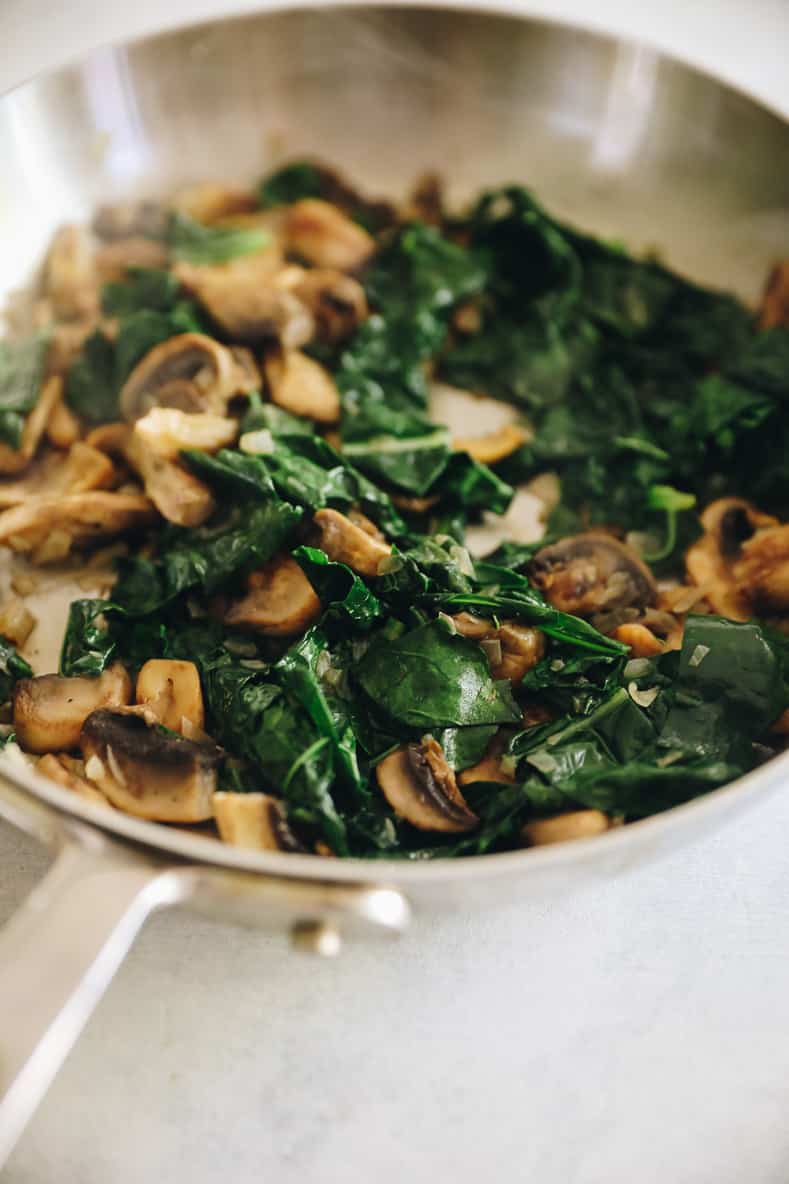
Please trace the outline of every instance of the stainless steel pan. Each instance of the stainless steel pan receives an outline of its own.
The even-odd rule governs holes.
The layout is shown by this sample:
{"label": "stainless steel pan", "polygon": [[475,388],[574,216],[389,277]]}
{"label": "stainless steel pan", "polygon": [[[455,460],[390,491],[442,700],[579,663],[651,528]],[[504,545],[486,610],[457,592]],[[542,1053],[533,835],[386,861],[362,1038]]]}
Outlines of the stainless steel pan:
{"label": "stainless steel pan", "polygon": [[[27,280],[53,228],[66,218],[87,216],[97,200],[166,190],[182,182],[206,178],[253,178],[286,156],[318,154],[382,194],[400,193],[422,168],[440,168],[459,198],[488,183],[523,179],[557,212],[638,247],[659,245],[669,261],[698,278],[755,299],[770,260],[789,249],[789,128],[776,114],[645,48],[516,18],[443,10],[352,9],[272,13],[180,32],[119,49],[99,50],[78,65],[27,85],[0,102],[2,286],[7,292]],[[22,768],[1,771],[0,814],[57,850],[54,867],[0,936],[0,1153],[1,1165],[149,912],[184,901],[235,923],[289,929],[299,946],[335,954],[346,934],[398,933],[414,917],[439,909],[488,909],[517,893],[525,902],[608,876],[701,834],[783,785],[789,771],[787,755],[732,785],[674,811],[591,840],[554,848],[419,865],[249,853],[90,806]]]}

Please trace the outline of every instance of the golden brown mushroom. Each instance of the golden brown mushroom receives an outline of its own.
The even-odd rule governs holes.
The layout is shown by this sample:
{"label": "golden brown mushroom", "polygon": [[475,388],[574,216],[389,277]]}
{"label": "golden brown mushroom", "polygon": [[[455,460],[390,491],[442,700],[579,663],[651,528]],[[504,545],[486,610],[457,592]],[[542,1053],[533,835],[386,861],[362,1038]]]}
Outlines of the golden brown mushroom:
{"label": "golden brown mushroom", "polygon": [[[142,495],[93,490],[88,492],[55,496],[32,497],[25,502],[0,513],[0,541],[19,551],[30,552],[33,562],[50,562],[64,557],[73,547],[141,528],[155,519],[155,509],[150,500]],[[54,539],[63,544],[60,552],[52,544]]]}
{"label": "golden brown mushroom", "polygon": [[53,447],[60,449],[68,449],[80,439],[80,425],[78,419],[62,399],[53,408],[49,421],[46,426],[46,435],[49,442]]}
{"label": "golden brown mushroom", "polygon": [[475,765],[467,767],[458,774],[458,783],[462,786],[478,781],[495,782],[503,784],[514,784],[516,780],[514,770],[505,765],[502,760],[505,738],[502,734],[497,734],[490,742],[482,758]]}
{"label": "golden brown mushroom", "polygon": [[333,378],[326,368],[299,350],[279,350],[266,356],[264,364],[265,374],[274,403],[294,415],[310,419],[322,424],[333,424],[338,422],[340,417],[340,396]]}
{"label": "golden brown mushroom", "polygon": [[593,531],[563,539],[540,549],[534,557],[530,566],[530,576],[547,600],[558,610],[583,617],[592,617],[599,613],[632,607],[643,609],[656,602],[657,586],[650,570],[633,550],[610,535]]}
{"label": "golden brown mushroom", "polygon": [[334,205],[321,199],[306,198],[296,202],[288,208],[284,223],[284,235],[287,248],[314,266],[342,271],[355,271],[370,259],[375,250],[375,241],[370,234]]}
{"label": "golden brown mushroom", "polygon": [[131,680],[123,667],[116,663],[103,672],[99,677],[65,677],[53,674],[18,680],[13,691],[13,723],[20,744],[26,751],[37,753],[67,751],[77,747],[83,723],[92,712],[104,706],[121,706],[129,703],[131,696]]}
{"label": "golden brown mushroom", "polygon": [[306,576],[296,561],[291,556],[281,555],[272,559],[259,571],[251,573],[247,581],[249,592],[243,599],[234,603],[225,615],[226,624],[244,626],[269,636],[291,636],[303,632],[321,613],[321,604]]}
{"label": "golden brown mushroom", "polygon": [[145,437],[136,428],[128,434],[124,451],[125,458],[143,480],[146,493],[163,517],[174,524],[193,527],[201,524],[208,519],[215,509],[215,502],[209,487],[180,465],[160,455],[151,448]]}
{"label": "golden brown mushroom", "polygon": [[487,465],[494,464],[516,451],[527,439],[527,432],[517,424],[510,423],[493,432],[475,437],[456,438],[453,442],[454,450],[468,453],[474,460]]}
{"label": "golden brown mushroom", "polygon": [[165,459],[175,459],[181,451],[190,449],[212,453],[233,444],[238,434],[239,429],[238,420],[205,412],[191,413],[168,407],[154,407],[135,423],[134,430],[148,448]]}
{"label": "golden brown mushroom", "polygon": [[88,235],[83,228],[75,225],[68,225],[62,227],[54,236],[44,267],[44,292],[51,303],[55,317],[60,320],[72,320],[97,314],[99,309],[99,286],[93,253]]}
{"label": "golden brown mushroom", "polygon": [[154,407],[176,408],[188,412],[210,412],[222,415],[230,398],[239,391],[239,369],[231,351],[210,337],[199,333],[183,333],[170,338],[156,346],[141,359],[128,377],[120,393],[119,399],[122,416],[129,422],[137,420]]}
{"label": "golden brown mushroom", "polygon": [[14,481],[0,482],[0,509],[21,504],[41,495],[50,497],[56,494],[71,494],[109,487],[115,479],[115,469],[110,459],[103,453],[78,440],[68,452],[49,453],[34,461],[22,477]]}
{"label": "golden brown mushroom", "polygon": [[131,708],[123,710],[100,709],[92,712],[84,722],[80,739],[86,775],[106,796],[113,805],[134,816],[165,822],[195,823],[208,820],[213,816],[212,804],[221,752],[211,741],[197,741],[174,735],[160,728],[155,715],[146,709]]}
{"label": "golden brown mushroom", "polygon": [[304,849],[290,830],[282,803],[271,795],[256,792],[246,793],[216,792],[212,800],[214,815],[221,839],[225,842],[244,849],[271,851],[296,851]]}
{"label": "golden brown mushroom", "polygon": [[137,677],[135,698],[137,703],[151,710],[162,725],[173,731],[191,738],[203,730],[205,721],[203,699],[199,674],[195,664],[188,661],[168,659],[150,659],[142,666]]}
{"label": "golden brown mushroom", "polygon": [[314,515],[314,522],[321,532],[318,545],[333,561],[343,563],[362,576],[376,577],[381,562],[391,555],[391,547],[383,541],[379,532],[373,534],[334,509],[327,508],[319,511]]}
{"label": "golden brown mushroom", "polygon": [[52,375],[44,381],[36,403],[28,415],[23,428],[20,446],[17,451],[4,443],[0,443],[0,475],[11,475],[21,472],[28,467],[35,454],[55,408],[60,404],[63,394],[63,379],[57,375]]}
{"label": "golden brown mushroom", "polygon": [[369,311],[364,288],[357,280],[336,270],[321,268],[297,269],[290,287],[311,313],[315,323],[318,336],[323,340],[333,343],[342,341],[349,337],[368,316]]}
{"label": "golden brown mushroom", "polygon": [[464,612],[452,617],[457,632],[470,639],[479,641],[485,650],[493,677],[497,679],[509,679],[514,684],[520,682],[528,671],[536,665],[544,655],[546,646],[544,634],[540,630],[512,621],[495,622]]}
{"label": "golden brown mushroom", "polygon": [[397,749],[382,760],[375,769],[379,786],[387,801],[396,814],[418,829],[446,833],[464,833],[475,829],[480,820],[470,809],[458,787],[454,772],[447,763],[442,748],[433,737],[425,736],[419,744],[410,744]]}
{"label": "golden brown mushroom", "polygon": [[601,811],[594,809],[569,812],[549,817],[530,820],[523,827],[521,833],[527,846],[537,846],[569,841],[596,836],[606,831],[611,825],[609,818]]}
{"label": "golden brown mushroom", "polygon": [[686,552],[686,569],[690,581],[702,588],[706,600],[714,612],[736,621],[745,621],[758,612],[781,615],[789,611],[789,526],[781,525],[776,518],[762,513],[742,498],[723,498],[711,503],[700,517],[705,534]]}

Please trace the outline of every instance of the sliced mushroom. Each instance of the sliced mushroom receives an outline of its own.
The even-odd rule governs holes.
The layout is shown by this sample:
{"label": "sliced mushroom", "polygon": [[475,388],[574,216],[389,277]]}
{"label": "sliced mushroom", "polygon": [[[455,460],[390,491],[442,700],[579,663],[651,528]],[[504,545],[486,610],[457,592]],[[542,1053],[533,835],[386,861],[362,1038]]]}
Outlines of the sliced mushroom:
{"label": "sliced mushroom", "polygon": [[[717,499],[707,507],[700,518],[705,534],[686,552],[686,569],[690,581],[703,589],[705,598],[714,612],[736,621],[745,621],[753,615],[753,606],[757,603],[769,604],[771,597],[769,587],[772,577],[781,582],[781,549],[786,546],[784,531],[776,518],[762,513],[745,500],[737,498]],[[778,602],[771,607],[779,609],[782,597],[778,589]]]}
{"label": "sliced mushroom", "polygon": [[162,725],[177,733],[193,738],[203,730],[205,721],[202,691],[198,669],[193,662],[168,659],[150,659],[142,666],[137,677],[135,702],[150,709]]}
{"label": "sliced mushroom", "polygon": [[220,328],[235,341],[253,345],[267,340],[276,341],[288,348],[297,348],[312,339],[315,329],[313,318],[306,306],[293,292],[277,281],[284,265],[281,248],[274,241],[268,248],[239,257],[223,264],[213,265],[197,265],[179,262],[173,271],[184,287],[205,309]]}
{"label": "sliced mushroom", "polygon": [[454,450],[468,453],[472,458],[480,463],[488,465],[494,464],[510,455],[523,445],[527,438],[527,432],[517,424],[512,423],[504,426],[498,430],[481,436],[456,438],[453,442]]}
{"label": "sliced mushroom", "polygon": [[53,375],[46,379],[42,386],[36,403],[26,419],[19,449],[15,450],[5,443],[0,443],[0,474],[11,475],[21,472],[28,466],[35,455],[46,428],[55,409],[63,398],[63,381],[61,377]]}
{"label": "sliced mushroom", "polygon": [[292,414],[324,424],[338,423],[340,416],[340,398],[335,382],[328,370],[309,356],[297,350],[279,350],[266,357],[264,365],[265,374],[273,402]]}
{"label": "sliced mushroom", "polygon": [[357,280],[336,270],[322,268],[300,269],[294,269],[294,280],[288,286],[310,311],[315,322],[318,337],[333,344],[347,339],[370,314],[364,288]]}
{"label": "sliced mushroom", "polygon": [[191,413],[172,408],[154,407],[135,423],[134,431],[153,452],[166,459],[173,459],[183,450],[191,449],[212,453],[233,444],[238,434],[239,425],[237,420],[205,412]]}
{"label": "sliced mushroom", "polygon": [[296,561],[288,555],[280,555],[271,560],[259,571],[251,573],[247,580],[249,592],[243,599],[234,603],[225,615],[225,620],[228,625],[244,626],[269,636],[291,636],[303,632],[321,613],[321,604],[306,576]]}
{"label": "sliced mushroom", "polygon": [[104,283],[122,281],[131,269],[161,269],[167,267],[169,260],[169,252],[164,242],[141,236],[132,236],[127,238],[119,238],[100,247],[95,253],[95,264],[100,281]]}
{"label": "sliced mushroom", "polygon": [[202,223],[210,223],[228,216],[253,212],[258,208],[257,196],[251,191],[212,182],[201,182],[182,189],[176,193],[171,202],[172,209]]}
{"label": "sliced mushroom", "polygon": [[184,333],[170,338],[156,346],[143,357],[126,380],[119,397],[121,412],[125,420],[132,423],[154,407],[167,407],[189,412],[207,412],[223,414],[229,399],[239,391],[239,368],[230,350],[204,334]]}
{"label": "sliced mushroom", "polygon": [[314,516],[314,522],[321,532],[318,545],[333,561],[343,563],[362,576],[376,577],[381,562],[391,555],[391,547],[381,539],[380,532],[376,537],[344,515],[333,509],[328,508],[318,511]]}
{"label": "sliced mushroom", "polygon": [[99,286],[93,253],[88,235],[83,228],[75,225],[68,225],[61,228],[55,235],[46,260],[44,270],[44,291],[51,303],[56,318],[60,320],[72,320],[97,314],[99,309]]}
{"label": "sliced mushroom", "polygon": [[80,740],[87,776],[106,796],[113,805],[134,816],[165,822],[191,823],[205,821],[213,817],[212,798],[216,787],[217,769],[222,753],[212,742],[190,740],[161,729],[153,713],[135,708],[123,710],[100,709],[89,715],[83,725]]}
{"label": "sliced mushroom", "polygon": [[765,330],[780,326],[789,327],[789,259],[777,263],[770,272],[762,300],[759,322],[761,328]]}
{"label": "sliced mushroom", "polygon": [[97,236],[106,240],[123,239],[136,236],[158,239],[163,238],[167,233],[168,211],[159,203],[148,199],[100,206],[93,219],[92,228]]}
{"label": "sliced mushroom", "polygon": [[49,453],[34,461],[23,477],[13,481],[0,482],[0,509],[22,504],[35,497],[69,493],[76,493],[110,486],[114,480],[115,472],[113,464],[105,454],[77,440],[68,453]]}
{"label": "sliced mushroom", "polygon": [[21,599],[12,597],[0,606],[0,636],[9,640],[17,647],[23,646],[36,626],[36,618]]}
{"label": "sliced mushroom", "polygon": [[497,679],[508,679],[514,684],[520,682],[528,671],[536,665],[544,655],[546,646],[544,634],[540,630],[512,621],[495,622],[464,612],[452,617],[457,632],[463,636],[480,642],[488,658],[492,676]]}
{"label": "sliced mushroom", "polygon": [[[46,562],[65,557],[72,547],[140,528],[155,520],[155,510],[148,498],[140,495],[101,491],[89,491],[60,497],[45,496],[29,499],[24,503],[0,513],[0,543],[5,543],[17,551],[30,552],[33,562]],[[54,546],[44,553],[36,549],[56,538],[66,546],[58,554]]]}
{"label": "sliced mushroom", "polygon": [[315,198],[306,198],[292,204],[287,211],[284,224],[284,234],[287,248],[314,266],[342,271],[355,271],[370,259],[376,248],[373,237],[338,208],[327,201]]}
{"label": "sliced mushroom", "polygon": [[645,625],[638,623],[626,623],[618,626],[611,635],[621,643],[630,647],[632,657],[652,657],[664,652],[664,643]]}
{"label": "sliced mushroom", "polygon": [[523,826],[521,833],[526,845],[533,846],[545,845],[596,836],[606,831],[611,825],[609,818],[599,810],[590,809],[561,814],[550,817],[531,820]]}
{"label": "sliced mushroom", "polygon": [[59,449],[68,449],[79,440],[81,432],[78,419],[62,399],[54,405],[49,421],[46,426],[46,438],[52,446]]}
{"label": "sliced mushroom", "polygon": [[589,532],[564,539],[538,550],[530,566],[530,577],[549,602],[561,611],[584,617],[618,608],[636,606],[642,609],[655,603],[657,586],[650,570],[633,550],[610,535],[600,532]]}
{"label": "sliced mushroom", "polygon": [[[41,757],[37,765],[37,771],[42,775],[68,789],[81,798],[94,804],[109,806],[106,796],[97,789],[79,772],[65,763],[69,758],[50,753]],[[84,764],[80,761],[71,761],[71,765],[76,766],[84,773]]]}
{"label": "sliced mushroom", "polygon": [[454,773],[447,763],[441,746],[431,737],[427,736],[418,744],[409,744],[396,750],[382,760],[376,768],[377,782],[387,801],[396,814],[418,829],[448,833],[464,833],[475,829],[480,820],[469,808],[459,789]]}
{"label": "sliced mushroom", "polygon": [[213,811],[220,837],[225,842],[244,849],[275,851],[298,851],[304,849],[290,830],[283,805],[277,798],[264,793],[246,793],[216,792],[213,797]]}
{"label": "sliced mushroom", "polygon": [[210,489],[196,477],[178,464],[161,456],[150,447],[145,437],[136,427],[127,438],[123,456],[142,478],[146,493],[163,517],[176,525],[193,527],[201,524],[208,519],[215,509],[215,502]]}
{"label": "sliced mushroom", "polygon": [[13,690],[13,723],[20,744],[26,751],[37,753],[67,751],[78,746],[82,727],[88,716],[100,707],[127,705],[131,698],[131,680],[123,667],[116,663],[96,678],[86,677],[65,677],[54,674],[19,680]]}
{"label": "sliced mushroom", "polygon": [[516,780],[514,769],[502,761],[505,737],[500,734],[494,736],[480,761],[460,772],[457,779],[459,784],[463,786],[479,781],[494,782],[505,784],[514,784]]}
{"label": "sliced mushroom", "polygon": [[738,586],[744,589],[750,603],[756,613],[765,613],[785,616],[789,611],[789,524],[758,530],[752,537],[743,543],[739,557],[732,566],[732,573]]}

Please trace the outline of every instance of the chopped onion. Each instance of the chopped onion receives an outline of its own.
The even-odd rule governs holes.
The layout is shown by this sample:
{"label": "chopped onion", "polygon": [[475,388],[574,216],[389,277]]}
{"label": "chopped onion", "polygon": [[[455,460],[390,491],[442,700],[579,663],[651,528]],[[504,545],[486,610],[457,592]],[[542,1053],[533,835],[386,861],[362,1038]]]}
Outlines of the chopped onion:
{"label": "chopped onion", "polygon": [[377,573],[379,576],[393,573],[402,569],[403,565],[402,557],[398,555],[393,554],[386,556],[379,561],[377,568]]}
{"label": "chopped onion", "polygon": [[500,640],[495,638],[483,639],[480,644],[486,655],[491,666],[496,666],[500,664],[502,660],[502,648]]}
{"label": "chopped onion", "polygon": [[649,672],[651,665],[649,659],[643,658],[635,658],[629,660],[625,665],[623,671],[623,675],[625,679],[636,679]]}
{"label": "chopped onion", "polygon": [[275,444],[271,431],[265,428],[245,433],[240,437],[239,447],[242,452],[253,455],[266,455],[273,454],[275,450]]}
{"label": "chopped onion", "polygon": [[544,752],[538,751],[525,757],[527,762],[544,774],[549,775],[557,770],[558,766],[557,760],[551,754]]}
{"label": "chopped onion", "polygon": [[702,644],[697,644],[694,649],[688,661],[688,667],[695,667],[699,666],[709,652],[709,647]]}

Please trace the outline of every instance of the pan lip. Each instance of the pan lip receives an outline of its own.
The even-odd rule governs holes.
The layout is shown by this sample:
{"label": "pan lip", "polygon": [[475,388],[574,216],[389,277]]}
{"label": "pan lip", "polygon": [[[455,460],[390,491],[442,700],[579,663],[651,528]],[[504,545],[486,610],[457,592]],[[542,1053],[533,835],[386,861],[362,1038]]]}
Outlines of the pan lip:
{"label": "pan lip", "polygon": [[665,811],[585,839],[534,848],[523,848],[504,852],[428,860],[341,858],[328,858],[315,855],[256,851],[237,848],[209,836],[193,835],[76,798],[74,794],[32,771],[27,772],[0,757],[0,778],[66,820],[78,820],[127,846],[144,848],[147,854],[162,859],[163,866],[185,864],[205,870],[255,874],[274,879],[356,885],[375,883],[406,887],[473,879],[483,881],[559,867],[605,860],[628,867],[638,862],[638,847],[652,845],[668,834],[708,815],[708,829],[716,826],[715,820],[760,795],[776,791],[789,773],[789,749],[732,782]]}
{"label": "pan lip", "polygon": [[[605,858],[630,862],[641,848],[670,831],[688,829],[692,820],[713,819],[759,796],[776,790],[789,772],[789,750],[730,783],[666,811],[588,839],[539,848],[425,861],[382,859],[328,859],[305,855],[245,851],[206,836],[192,835],[77,799],[72,793],[38,775],[0,760],[0,777],[48,808],[54,814],[84,823],[127,844],[141,846],[153,855],[226,872],[250,873],[282,879],[351,884],[388,882],[405,887],[470,879],[479,881],[576,864]],[[433,0],[427,5],[418,0],[398,0],[388,3],[366,3],[355,0],[268,0],[254,9],[233,6],[219,17],[187,18],[124,40],[101,42],[49,68],[32,74],[0,94],[1,104],[30,86],[76,68],[99,52],[109,49],[122,51],[190,31],[197,31],[248,19],[258,20],[290,13],[391,13],[412,11],[426,14],[463,13],[497,21],[511,21],[561,30],[611,45],[650,49],[664,63],[681,68],[738,97],[782,123],[789,124],[789,102],[772,101],[746,85],[671,49],[603,27],[587,17],[524,10],[513,0]]]}
{"label": "pan lip", "polygon": [[455,12],[560,29],[586,37],[635,49],[646,48],[668,64],[677,65],[738,96],[783,122],[789,122],[789,98],[782,103],[755,90],[741,80],[730,77],[692,55],[684,56],[679,47],[668,49],[644,36],[633,36],[602,25],[584,13],[568,14],[545,11],[530,11],[521,7],[518,0],[419,0],[393,0],[378,3],[367,0],[260,0],[255,7],[230,5],[221,15],[178,18],[172,23],[142,31],[128,38],[100,41],[55,64],[27,75],[0,93],[0,103],[39,81],[78,68],[94,54],[108,50],[117,51],[133,48],[171,36],[249,19],[253,20],[275,15],[342,12],[346,13],[371,11],[380,13],[404,11],[431,13]]}

